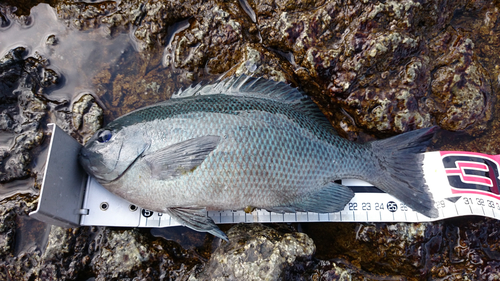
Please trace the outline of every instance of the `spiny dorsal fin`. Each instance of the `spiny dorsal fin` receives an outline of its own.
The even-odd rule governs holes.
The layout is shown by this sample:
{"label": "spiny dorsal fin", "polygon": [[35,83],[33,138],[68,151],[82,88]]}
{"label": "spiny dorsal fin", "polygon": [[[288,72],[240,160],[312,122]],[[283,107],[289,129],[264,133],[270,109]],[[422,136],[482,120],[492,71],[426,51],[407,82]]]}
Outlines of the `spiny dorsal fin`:
{"label": "spiny dorsal fin", "polygon": [[215,95],[220,94],[236,96],[242,96],[267,99],[277,101],[289,105],[294,109],[302,112],[322,125],[334,132],[332,126],[324,115],[313,101],[299,90],[284,83],[265,79],[260,77],[256,78],[244,75],[237,77],[231,77],[223,80],[215,84],[201,86],[201,84],[192,86],[183,91],[180,91],[172,97],[173,99],[204,95]]}
{"label": "spiny dorsal fin", "polygon": [[180,91],[171,98],[181,98],[202,95],[210,95],[221,94],[237,96],[245,96],[270,99],[281,102],[291,104],[299,102],[304,99],[304,95],[298,90],[282,82],[277,82],[265,79],[260,77],[256,78],[244,75],[228,78],[221,81],[215,84],[201,86],[200,84],[190,87],[183,91]]}

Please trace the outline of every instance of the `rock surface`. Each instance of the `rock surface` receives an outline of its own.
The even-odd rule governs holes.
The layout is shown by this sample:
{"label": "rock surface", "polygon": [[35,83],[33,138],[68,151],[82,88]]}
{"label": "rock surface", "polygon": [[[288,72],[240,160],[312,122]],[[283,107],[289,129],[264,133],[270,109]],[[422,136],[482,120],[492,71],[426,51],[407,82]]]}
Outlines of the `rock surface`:
{"label": "rock surface", "polygon": [[[488,219],[465,217],[436,223],[396,224],[313,223],[289,226],[238,225],[229,230],[230,244],[180,229],[175,242],[155,237],[147,229],[121,229],[98,227],[67,229],[47,226],[26,216],[36,208],[38,188],[42,180],[38,160],[42,161],[46,124],[53,121],[83,144],[102,124],[135,109],[167,99],[177,90],[195,83],[213,81],[222,76],[245,74],[288,82],[311,95],[340,134],[352,140],[364,141],[436,124],[454,133],[440,132],[434,150],[463,150],[500,154],[500,106],[497,101],[500,88],[500,26],[498,1],[285,1],[281,0],[199,1],[89,1],[51,0],[52,12],[65,28],[35,32],[40,46],[0,41],[0,165],[0,280],[52,279],[57,280],[173,280],[239,279],[298,280],[402,280],[442,279],[499,280],[500,262],[498,233],[500,222]],[[7,0],[0,3],[0,35],[19,25],[21,30],[31,30],[36,24],[44,24],[40,13],[29,13],[37,2]],[[84,45],[95,50],[84,52],[68,43],[77,34],[87,34],[86,40],[112,42],[110,49]],[[67,69],[75,69],[76,76],[87,77],[86,85],[75,84]],[[66,86],[73,86],[65,99],[51,96],[54,91],[64,92]],[[126,47],[114,40],[120,36],[130,38]],[[111,60],[101,59],[100,53],[117,54]],[[76,65],[62,65],[65,60],[76,61]],[[92,71],[81,66],[89,61]],[[71,52],[63,52],[63,46],[70,46]]]}
{"label": "rock surface", "polygon": [[[500,267],[499,252],[500,240],[495,234],[500,226],[500,221],[475,217],[461,217],[434,223],[411,224],[405,223],[349,224],[334,224],[328,225],[316,223],[304,225],[304,232],[309,234],[318,246],[315,257],[319,259],[334,256],[340,258],[342,263],[348,261],[359,269],[366,270],[364,274],[388,275],[409,280],[434,280],[442,278],[446,280],[497,280]],[[319,274],[325,270],[319,263],[301,263],[288,270],[295,274],[292,279],[302,276],[311,276],[312,272]],[[333,233],[330,237],[319,232]]]}
{"label": "rock surface", "polygon": [[38,97],[39,92],[57,83],[57,74],[52,70],[47,68],[48,62],[37,54],[31,57],[25,57],[27,50],[21,46],[11,50],[0,59],[0,128],[2,135],[10,139],[0,147],[0,183],[3,183],[30,176],[29,170],[32,158],[31,150],[40,145],[43,139],[43,129],[42,121],[46,114],[46,104]]}
{"label": "rock surface", "polygon": [[227,234],[230,242],[221,244],[213,254],[201,273],[197,277],[191,276],[188,280],[277,280],[280,276],[284,267],[293,265],[297,258],[310,258],[315,251],[315,246],[312,240],[306,235],[302,233],[281,233],[274,229],[258,224],[253,225],[243,224],[238,224],[229,230]]}

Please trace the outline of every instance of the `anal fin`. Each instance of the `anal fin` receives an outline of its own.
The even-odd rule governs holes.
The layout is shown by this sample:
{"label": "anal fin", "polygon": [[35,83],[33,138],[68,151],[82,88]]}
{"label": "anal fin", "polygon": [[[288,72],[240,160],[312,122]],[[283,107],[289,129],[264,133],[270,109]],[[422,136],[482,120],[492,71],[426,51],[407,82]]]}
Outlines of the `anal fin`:
{"label": "anal fin", "polygon": [[179,208],[169,208],[167,213],[176,220],[186,226],[194,230],[202,232],[207,232],[226,241],[228,241],[226,234],[217,227],[212,219],[208,217],[207,212],[205,208]]}
{"label": "anal fin", "polygon": [[348,187],[334,182],[330,182],[318,191],[309,194],[295,200],[289,204],[281,206],[277,206],[270,208],[265,208],[269,211],[276,212],[307,212],[328,213],[337,212],[343,210],[345,206],[354,196],[353,191]]}

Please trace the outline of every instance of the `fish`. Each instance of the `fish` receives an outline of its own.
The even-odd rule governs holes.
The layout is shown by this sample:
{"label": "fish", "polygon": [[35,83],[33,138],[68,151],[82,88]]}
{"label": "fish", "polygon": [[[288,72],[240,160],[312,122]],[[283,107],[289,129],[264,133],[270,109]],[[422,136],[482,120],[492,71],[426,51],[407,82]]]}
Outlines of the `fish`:
{"label": "fish", "polygon": [[384,139],[361,144],[350,141],[339,136],[316,104],[301,91],[284,83],[242,75],[228,78],[212,84],[191,86],[173,95],[171,99],[133,111],[114,120],[95,133],[80,151],[79,160],[85,171],[111,192],[142,208],[166,214],[191,229],[212,234],[224,240],[228,239],[207,214],[208,210],[252,210],[256,208],[276,212],[306,212],[329,213],[341,211],[354,195],[353,190],[335,181],[342,179],[361,179],[390,194],[418,212],[432,218],[439,216],[423,175],[423,156],[438,127],[419,129]]}

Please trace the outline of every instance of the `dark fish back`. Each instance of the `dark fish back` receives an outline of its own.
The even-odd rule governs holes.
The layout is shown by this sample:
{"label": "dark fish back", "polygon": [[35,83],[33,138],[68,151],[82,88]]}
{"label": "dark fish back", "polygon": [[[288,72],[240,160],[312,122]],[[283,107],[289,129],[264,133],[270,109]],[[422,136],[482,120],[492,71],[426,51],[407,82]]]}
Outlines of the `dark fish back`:
{"label": "dark fish back", "polygon": [[278,101],[249,97],[218,94],[216,95],[209,95],[197,96],[180,99],[173,99],[163,103],[138,110],[131,114],[121,117],[109,124],[109,127],[115,129],[144,122],[174,118],[180,115],[199,112],[204,113],[240,114],[246,112],[263,112],[285,116],[298,126],[310,132],[319,139],[331,143],[335,141],[335,133],[332,127],[328,128],[312,119],[304,113]]}

